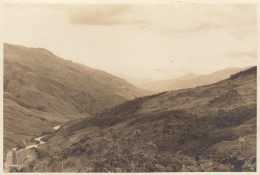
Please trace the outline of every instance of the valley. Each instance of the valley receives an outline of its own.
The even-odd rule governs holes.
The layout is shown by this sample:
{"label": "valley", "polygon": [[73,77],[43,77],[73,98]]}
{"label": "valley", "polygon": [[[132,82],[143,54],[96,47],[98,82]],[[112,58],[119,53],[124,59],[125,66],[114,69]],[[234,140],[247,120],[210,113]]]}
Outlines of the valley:
{"label": "valley", "polygon": [[209,2],[190,0],[186,2],[178,1],[161,1],[141,3],[134,1],[124,3],[120,0],[104,1],[97,3],[86,1],[66,1],[59,0],[34,3],[29,0],[3,1],[3,53],[2,64],[3,84],[2,145],[3,173],[15,172],[38,173],[166,173],[172,174],[186,172],[222,173],[236,172],[242,174],[249,172],[257,174],[258,155],[257,150],[257,108],[257,78],[259,27],[259,5],[256,0],[248,2]]}
{"label": "valley", "polygon": [[[34,48],[5,44],[4,75],[4,160],[5,164],[10,163],[11,148],[17,148],[18,162],[28,168],[24,171],[37,172],[185,172],[197,171],[202,172],[224,171],[228,172],[237,171],[256,171],[256,67],[239,69],[231,68],[207,76],[191,75],[178,78],[188,85],[178,90],[172,90],[156,93],[138,88],[124,80],[102,71],[93,69],[79,64],[64,60],[44,49]],[[207,84],[200,84],[201,81]]]}
{"label": "valley", "polygon": [[257,148],[257,78],[259,27],[259,5],[255,0],[249,3],[231,2],[206,2],[191,0],[187,1],[161,1],[141,3],[134,1],[124,3],[119,0],[97,2],[53,0],[39,3],[21,0],[3,1],[3,33],[2,64],[0,68],[3,73],[2,118],[2,156],[3,162],[2,173],[119,173],[168,173],[172,174],[186,172],[223,173],[236,172],[242,174],[249,172],[257,174],[258,155]]}
{"label": "valley", "polygon": [[[84,118],[65,123],[58,132],[49,137],[48,141],[36,150],[37,160],[33,166],[34,171],[45,172],[58,172],[61,170],[56,168],[62,160],[64,166],[63,171],[68,172],[167,172],[204,171],[208,172],[215,171],[256,171],[256,66],[247,70],[231,76],[230,78],[213,84],[194,88],[165,92],[153,95],[142,97],[129,101],[88,118]],[[246,142],[240,142],[241,139]]]}
{"label": "valley", "polygon": [[103,110],[134,98],[151,93],[148,91],[140,89],[130,84],[126,81],[102,71],[90,68],[86,66],[62,59],[47,50],[39,48],[30,48],[22,46],[8,44],[4,44],[4,117],[3,121],[4,125],[4,160],[5,162],[6,153],[13,148],[21,149],[35,142],[33,138],[53,133],[53,127],[59,124],[84,117],[85,118]]}

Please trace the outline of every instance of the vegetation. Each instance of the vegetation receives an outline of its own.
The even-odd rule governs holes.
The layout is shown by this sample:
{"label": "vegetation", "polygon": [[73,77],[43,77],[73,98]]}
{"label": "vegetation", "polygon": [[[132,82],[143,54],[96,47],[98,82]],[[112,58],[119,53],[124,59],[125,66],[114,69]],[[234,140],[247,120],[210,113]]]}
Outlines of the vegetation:
{"label": "vegetation", "polygon": [[[227,172],[256,171],[256,69],[253,68],[249,71],[241,72],[238,77],[225,80],[211,85],[188,89],[166,92],[152,96],[142,97],[107,110],[95,116],[78,120],[65,124],[59,131],[49,138],[48,142],[37,150],[38,159],[32,166],[34,171],[50,172],[61,171],[61,164],[63,165],[62,171],[71,172],[190,172],[194,171],[199,172],[209,172],[222,171]],[[241,138],[246,141],[241,144]]]}
{"label": "vegetation", "polygon": [[55,124],[59,124],[77,118],[85,117],[134,98],[148,94],[145,90],[139,89],[124,80],[102,71],[89,68],[89,67],[67,61],[58,57],[45,49],[29,48],[16,45],[4,44],[4,136],[4,161],[7,151],[14,147],[20,149],[32,142],[34,138],[46,134],[43,132],[53,132],[52,128]]}

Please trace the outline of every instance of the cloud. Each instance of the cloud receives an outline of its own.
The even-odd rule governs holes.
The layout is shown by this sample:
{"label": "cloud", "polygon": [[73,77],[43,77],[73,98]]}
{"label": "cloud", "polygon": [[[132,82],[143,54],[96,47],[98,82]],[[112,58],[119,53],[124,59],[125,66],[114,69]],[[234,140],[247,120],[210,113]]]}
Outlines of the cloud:
{"label": "cloud", "polygon": [[89,4],[87,5],[76,5],[70,9],[69,7],[70,18],[73,23],[84,25],[121,25],[130,24],[141,25],[142,27],[153,26],[170,28],[177,31],[199,31],[207,29],[230,27],[236,28],[236,27],[256,25],[256,5],[207,5],[199,4],[161,5],[147,4],[149,5],[125,4]]}
{"label": "cloud", "polygon": [[[233,32],[229,33],[238,39],[242,39],[249,33],[256,32],[257,16],[257,11],[255,5],[188,5],[184,6],[180,6],[177,10],[172,9],[172,16],[171,20],[164,20],[160,21],[160,25],[156,26],[164,33],[181,33],[202,32],[211,30],[226,29]],[[164,17],[167,18],[167,16]]]}
{"label": "cloud", "polygon": [[175,34],[184,33],[182,34],[197,32],[203,32],[221,29],[228,29],[229,34],[238,39],[244,39],[251,33],[256,33],[257,15],[257,10],[256,5],[240,4],[242,5],[222,4],[183,4],[59,4],[37,5],[52,10],[55,15],[62,11],[60,14],[66,14],[66,18],[70,23],[78,25],[93,26],[126,26],[126,25],[135,27],[139,29],[158,32],[164,34]]}
{"label": "cloud", "polygon": [[90,5],[85,5],[78,7],[70,9],[70,18],[73,23],[81,25],[101,25],[105,26],[122,25],[130,24],[139,22],[136,19],[133,14],[129,13],[129,7],[128,5],[112,4],[100,5],[92,4],[88,4]]}
{"label": "cloud", "polygon": [[228,53],[228,57],[233,58],[239,58],[237,59],[244,58],[256,58],[257,56],[257,50],[255,49],[251,49],[253,50],[245,51],[235,51]]}

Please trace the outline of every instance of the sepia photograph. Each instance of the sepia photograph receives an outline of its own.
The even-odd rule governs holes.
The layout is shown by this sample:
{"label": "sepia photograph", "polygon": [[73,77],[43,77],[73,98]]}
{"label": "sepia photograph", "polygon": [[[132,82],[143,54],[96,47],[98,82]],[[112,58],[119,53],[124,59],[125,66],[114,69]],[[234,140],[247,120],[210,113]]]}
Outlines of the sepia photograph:
{"label": "sepia photograph", "polygon": [[257,15],[257,3],[204,3],[194,0],[168,0],[138,2],[109,0],[102,3],[91,1],[39,1],[11,0],[3,3],[3,126],[3,141],[2,146],[3,172],[54,173],[150,173],[181,172],[257,172],[257,160]]}

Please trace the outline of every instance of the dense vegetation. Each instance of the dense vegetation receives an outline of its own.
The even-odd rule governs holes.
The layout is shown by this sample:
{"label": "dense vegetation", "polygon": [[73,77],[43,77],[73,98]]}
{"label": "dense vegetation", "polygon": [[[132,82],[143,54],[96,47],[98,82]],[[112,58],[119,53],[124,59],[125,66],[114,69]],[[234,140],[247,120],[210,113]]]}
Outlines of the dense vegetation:
{"label": "dense vegetation", "polygon": [[188,89],[167,92],[135,99],[127,102],[105,111],[95,116],[81,119],[66,123],[58,132],[48,139],[47,143],[35,151],[38,159],[32,164],[32,171],[53,172],[58,172],[62,171],[71,172],[168,172],[191,171],[256,171],[256,67],[254,67],[215,84]]}

